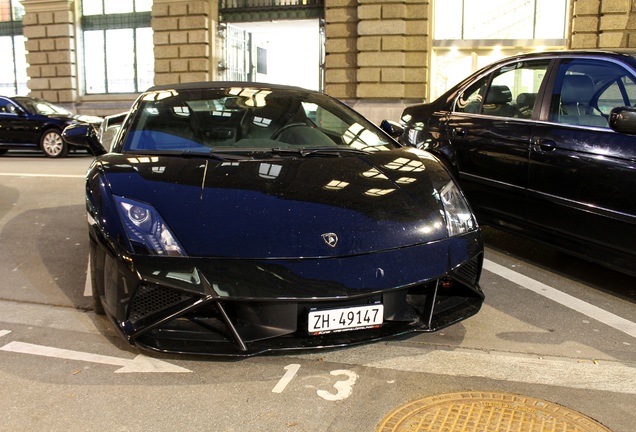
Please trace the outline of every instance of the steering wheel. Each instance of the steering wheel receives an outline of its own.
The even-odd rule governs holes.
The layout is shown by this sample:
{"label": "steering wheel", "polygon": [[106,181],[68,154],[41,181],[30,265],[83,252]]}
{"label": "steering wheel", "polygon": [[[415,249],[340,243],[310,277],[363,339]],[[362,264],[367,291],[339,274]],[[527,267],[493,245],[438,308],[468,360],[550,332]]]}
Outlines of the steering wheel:
{"label": "steering wheel", "polygon": [[301,122],[295,122],[284,125],[278,129],[272,134],[270,139],[275,140],[277,140],[284,131],[295,127],[309,127],[307,123]]}

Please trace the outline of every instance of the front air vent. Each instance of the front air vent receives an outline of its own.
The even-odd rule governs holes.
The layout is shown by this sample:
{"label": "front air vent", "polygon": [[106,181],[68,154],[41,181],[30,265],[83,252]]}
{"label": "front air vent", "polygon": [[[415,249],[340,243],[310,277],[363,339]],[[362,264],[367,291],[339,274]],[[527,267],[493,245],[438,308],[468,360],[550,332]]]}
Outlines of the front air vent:
{"label": "front air vent", "polygon": [[452,271],[452,276],[457,279],[468,284],[469,286],[473,286],[478,283],[479,273],[479,262],[482,256],[477,256],[464,263],[457,268]]}
{"label": "front air vent", "polygon": [[149,285],[141,285],[135,294],[131,308],[129,318],[133,323],[166,309],[170,308],[186,301],[190,300],[192,296],[181,291],[160,286]]}

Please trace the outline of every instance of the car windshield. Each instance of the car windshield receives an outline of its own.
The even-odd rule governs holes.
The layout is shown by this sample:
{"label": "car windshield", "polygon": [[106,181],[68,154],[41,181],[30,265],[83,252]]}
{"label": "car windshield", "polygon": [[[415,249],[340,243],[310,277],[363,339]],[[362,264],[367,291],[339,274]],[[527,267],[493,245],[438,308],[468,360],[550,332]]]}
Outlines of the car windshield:
{"label": "car windshield", "polygon": [[44,100],[22,97],[14,98],[14,100],[32,114],[51,115],[66,115],[64,116],[72,115],[72,113],[65,109],[59,106],[53,104]]}
{"label": "car windshield", "polygon": [[185,153],[216,152],[278,151],[278,154],[292,154],[295,149],[304,155],[356,150],[362,152],[370,152],[394,149],[396,144],[374,125],[347,107],[320,93],[300,90],[245,87],[150,91],[144,94],[133,107],[133,114],[124,126],[123,152],[181,152]]}

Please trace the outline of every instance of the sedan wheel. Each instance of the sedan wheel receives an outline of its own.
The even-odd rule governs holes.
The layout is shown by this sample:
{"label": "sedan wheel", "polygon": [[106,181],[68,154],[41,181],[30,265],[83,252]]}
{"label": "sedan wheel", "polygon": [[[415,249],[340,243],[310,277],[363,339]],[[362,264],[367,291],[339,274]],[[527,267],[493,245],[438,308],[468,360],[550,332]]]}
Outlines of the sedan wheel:
{"label": "sedan wheel", "polygon": [[53,130],[49,130],[44,133],[41,139],[41,147],[43,151],[47,157],[57,158],[66,156],[68,151],[66,143],[62,139],[60,132]]}

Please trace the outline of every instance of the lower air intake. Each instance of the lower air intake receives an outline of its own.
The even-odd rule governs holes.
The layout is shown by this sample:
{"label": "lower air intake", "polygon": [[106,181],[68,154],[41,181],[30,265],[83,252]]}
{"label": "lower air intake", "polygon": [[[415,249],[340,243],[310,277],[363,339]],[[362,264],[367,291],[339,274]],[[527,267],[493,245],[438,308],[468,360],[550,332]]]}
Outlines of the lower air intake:
{"label": "lower air intake", "polygon": [[151,286],[141,285],[137,291],[134,297],[129,318],[133,323],[138,321],[160,311],[179,304],[191,298],[191,296],[180,291],[169,288],[158,286]]}

